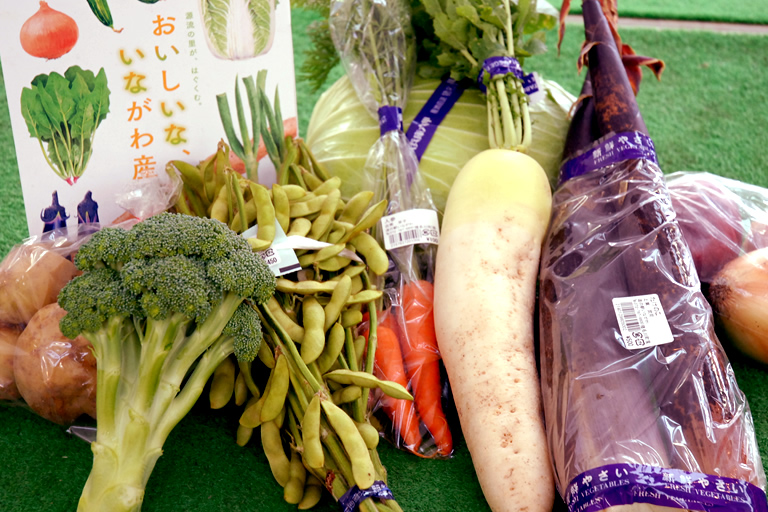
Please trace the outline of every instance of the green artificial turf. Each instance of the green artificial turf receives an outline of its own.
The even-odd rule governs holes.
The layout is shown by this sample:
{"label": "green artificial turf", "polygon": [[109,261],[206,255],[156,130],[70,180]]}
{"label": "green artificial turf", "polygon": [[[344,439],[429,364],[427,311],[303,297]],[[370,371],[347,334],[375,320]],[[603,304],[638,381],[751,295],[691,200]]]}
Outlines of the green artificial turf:
{"label": "green artificial turf", "polygon": [[[618,4],[619,16],[658,19],[668,19],[759,24],[768,24],[768,5],[765,0],[742,0],[734,2],[717,0],[678,0],[674,1],[664,0],[620,0]],[[581,0],[572,0],[570,14],[581,13]],[[559,9],[563,2],[557,0],[550,3]]]}
{"label": "green artificial turf", "polygon": [[[768,117],[768,98],[764,89],[768,79],[768,37],[626,30],[621,34],[638,52],[663,58],[669,66],[660,84],[647,75],[638,100],[655,143],[665,172],[683,169],[708,171],[768,186],[768,162],[764,148],[768,146],[764,122]],[[144,508],[145,512],[292,511],[297,509],[283,502],[280,487],[273,480],[257,438],[241,449],[234,441],[238,410],[209,411],[201,402],[171,434],[149,482]],[[72,512],[90,470],[91,454],[87,444],[65,433],[65,428],[41,419],[22,407],[0,407],[0,456],[4,471],[0,472],[0,512]],[[389,474],[389,484],[402,507],[409,512],[488,512],[464,440],[457,435],[457,450],[452,460],[423,460],[381,443],[379,451]],[[0,215],[0,254],[4,254],[27,233],[4,92],[0,104]],[[768,460],[768,372],[727,349],[739,382],[752,408],[762,458]],[[580,26],[569,26],[561,58],[552,53],[529,61],[527,67],[559,82],[576,94],[583,78],[576,74],[575,57],[583,34]],[[301,81],[298,85],[300,129],[305,134],[312,106],[320,93],[312,93]],[[296,10],[294,20],[297,63],[308,42],[303,31],[312,14]],[[339,511],[339,506],[326,497],[317,512]]]}

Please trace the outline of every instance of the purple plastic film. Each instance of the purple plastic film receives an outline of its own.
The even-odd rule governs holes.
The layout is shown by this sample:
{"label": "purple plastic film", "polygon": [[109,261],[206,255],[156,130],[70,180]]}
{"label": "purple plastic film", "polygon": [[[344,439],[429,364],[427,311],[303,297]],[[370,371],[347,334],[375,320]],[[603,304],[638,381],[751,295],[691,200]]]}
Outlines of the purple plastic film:
{"label": "purple plastic film", "polygon": [[432,94],[411,123],[406,134],[409,144],[420,161],[437,129],[464,91],[464,87],[451,78],[442,81]]}
{"label": "purple plastic film", "polygon": [[392,106],[383,106],[378,109],[380,132],[382,136],[388,132],[398,130],[402,131],[403,127],[402,122],[402,110],[400,107]]}
{"label": "purple plastic film", "polygon": [[742,480],[660,467],[635,464],[611,464],[592,469],[582,473],[572,480],[565,492],[565,499],[570,512],[598,512],[612,506],[627,505],[635,503],[645,503],[660,506],[709,512],[768,512],[768,502],[764,491],[758,487]]}
{"label": "purple plastic film", "polygon": [[353,512],[357,510],[361,502],[368,498],[374,497],[381,499],[390,500],[394,499],[392,492],[383,481],[375,481],[373,485],[366,489],[359,489],[356,485],[350,488],[339,500],[339,504],[344,512]]}
{"label": "purple plastic film", "polygon": [[622,132],[603,138],[590,149],[584,153],[567,161],[561,166],[560,177],[561,183],[579,175],[630,159],[644,159],[658,164],[653,141],[649,136],[639,132]]}

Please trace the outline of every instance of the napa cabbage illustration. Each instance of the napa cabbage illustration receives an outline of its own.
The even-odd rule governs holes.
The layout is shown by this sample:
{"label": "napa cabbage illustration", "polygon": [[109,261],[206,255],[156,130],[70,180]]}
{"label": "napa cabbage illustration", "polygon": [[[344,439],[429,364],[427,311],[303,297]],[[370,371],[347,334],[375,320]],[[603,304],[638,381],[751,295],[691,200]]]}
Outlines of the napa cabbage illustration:
{"label": "napa cabbage illustration", "polygon": [[200,0],[201,17],[203,21],[206,40],[210,51],[218,58],[229,60],[238,60],[252,58],[268,52],[271,48],[275,30],[275,0]]}

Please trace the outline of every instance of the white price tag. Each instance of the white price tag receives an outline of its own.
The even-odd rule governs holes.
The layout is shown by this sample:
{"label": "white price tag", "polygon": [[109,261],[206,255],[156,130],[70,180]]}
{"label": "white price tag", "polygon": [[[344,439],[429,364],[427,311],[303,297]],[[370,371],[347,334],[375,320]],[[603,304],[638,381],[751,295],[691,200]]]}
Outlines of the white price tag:
{"label": "white price tag", "polygon": [[612,300],[615,312],[619,325],[624,347],[628,349],[633,350],[669,343],[673,341],[673,336],[659,298],[657,294],[630,297],[616,298]]}
{"label": "white price tag", "polygon": [[[275,220],[276,232],[272,245],[265,250],[259,253],[263,260],[269,267],[276,276],[284,275],[301,269],[299,262],[294,249],[290,244],[286,243],[290,239],[286,235],[279,223]],[[246,238],[256,236],[258,231],[258,226],[253,226],[240,235]]]}
{"label": "white price tag", "polygon": [[423,244],[421,243],[439,244],[439,225],[437,211],[429,209],[413,209],[386,216],[381,219],[383,231],[385,249],[390,250],[410,245]]}

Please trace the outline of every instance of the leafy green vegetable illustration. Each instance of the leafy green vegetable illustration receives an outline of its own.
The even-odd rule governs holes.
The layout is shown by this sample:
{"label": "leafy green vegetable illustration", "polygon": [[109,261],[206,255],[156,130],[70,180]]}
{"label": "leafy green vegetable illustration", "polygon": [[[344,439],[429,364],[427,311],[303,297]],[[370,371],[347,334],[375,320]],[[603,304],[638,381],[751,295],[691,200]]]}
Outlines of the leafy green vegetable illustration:
{"label": "leafy green vegetable illustration", "polygon": [[57,175],[72,186],[82,175],[90,158],[96,129],[109,113],[109,92],[106,74],[102,67],[96,76],[92,71],[82,69],[78,66],[70,66],[63,75],[56,72],[36,76],[29,87],[23,88],[21,96],[21,109],[31,137],[37,138],[47,163]]}
{"label": "leafy green vegetable illustration", "polygon": [[274,34],[274,16],[276,0],[200,0],[200,9],[205,29],[206,40],[213,55],[222,59],[233,60],[250,58],[266,53],[271,47]]}

